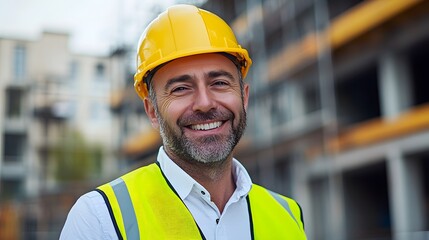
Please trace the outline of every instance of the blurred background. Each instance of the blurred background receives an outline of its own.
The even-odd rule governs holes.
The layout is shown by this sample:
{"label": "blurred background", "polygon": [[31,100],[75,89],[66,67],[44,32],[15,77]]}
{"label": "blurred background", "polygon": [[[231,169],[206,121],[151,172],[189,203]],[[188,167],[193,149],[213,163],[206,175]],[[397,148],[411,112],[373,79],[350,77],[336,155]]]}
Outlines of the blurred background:
{"label": "blurred background", "polygon": [[57,239],[69,209],[80,195],[130,170],[154,162],[161,141],[157,132],[152,129],[145,115],[142,103],[134,92],[133,81],[137,43],[140,35],[147,24],[169,5],[177,3],[192,3],[216,13],[231,25],[241,45],[248,49],[254,63],[246,80],[251,84],[251,97],[248,112],[248,128],[236,151],[236,156],[247,168],[254,182],[296,199],[303,208],[307,235],[310,240],[387,239],[403,240],[429,239],[429,112],[429,0],[203,0],[185,1],[113,0],[109,1],[93,0],[56,1],[52,0],[0,0],[0,239]]}

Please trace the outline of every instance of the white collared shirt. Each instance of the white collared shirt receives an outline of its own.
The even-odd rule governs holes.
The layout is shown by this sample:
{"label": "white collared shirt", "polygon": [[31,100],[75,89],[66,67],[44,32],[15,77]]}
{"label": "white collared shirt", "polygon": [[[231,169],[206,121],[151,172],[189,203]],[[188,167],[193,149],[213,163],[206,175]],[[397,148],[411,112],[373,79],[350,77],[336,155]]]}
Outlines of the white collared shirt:
{"label": "white collared shirt", "polygon": [[[252,183],[250,177],[244,167],[235,159],[233,159],[233,173],[236,183],[236,188],[233,194],[227,203],[222,213],[220,213],[217,207],[210,199],[210,193],[172,161],[161,147],[159,151],[157,159],[164,174],[192,214],[194,218],[207,240],[240,239],[251,239],[248,209],[246,197],[250,190]],[[80,197],[70,211],[65,224],[61,233],[60,239],[64,240],[69,239],[118,239],[106,205],[103,198],[99,193],[92,191]]]}

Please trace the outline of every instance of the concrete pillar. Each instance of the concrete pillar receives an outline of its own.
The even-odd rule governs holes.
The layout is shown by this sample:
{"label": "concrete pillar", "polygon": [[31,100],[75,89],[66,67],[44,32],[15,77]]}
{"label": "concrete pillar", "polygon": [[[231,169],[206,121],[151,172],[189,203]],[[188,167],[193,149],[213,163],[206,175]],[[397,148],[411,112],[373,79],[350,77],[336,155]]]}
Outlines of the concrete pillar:
{"label": "concrete pillar", "polygon": [[339,240],[346,239],[344,208],[343,179],[341,174],[337,173],[331,172],[328,180],[329,188],[328,186],[329,196],[328,209],[331,216],[326,216],[326,219],[329,219],[328,224],[330,230],[328,239]]}
{"label": "concrete pillar", "polygon": [[[331,215],[329,207],[329,194],[328,179],[325,177],[314,179],[309,179],[308,183],[310,189],[309,200],[308,200],[311,212],[309,214],[310,218],[307,218],[306,231],[308,239],[327,240],[332,239],[330,235],[330,223]],[[326,220],[329,219],[329,221]]]}
{"label": "concrete pillar", "polygon": [[311,199],[311,186],[309,180],[309,176],[307,163],[306,163],[304,154],[305,148],[299,148],[293,152],[291,162],[291,169],[290,173],[291,175],[290,179],[291,181],[292,195],[295,199],[300,205],[302,209],[304,217],[304,221],[306,233],[308,239],[315,239],[313,235],[314,228],[312,223],[314,218],[312,213],[314,212],[312,208]]}
{"label": "concrete pillar", "polygon": [[406,239],[418,239],[419,236],[425,228],[427,219],[425,212],[424,187],[424,174],[422,167],[422,162],[415,159],[404,159],[406,165],[407,189],[408,201],[407,205],[408,207],[407,211],[408,215],[408,226],[411,233],[406,235]]}
{"label": "concrete pillar", "polygon": [[406,232],[408,228],[407,217],[407,210],[408,204],[407,204],[406,177],[407,173],[406,173],[404,160],[400,152],[392,148],[388,153],[388,166],[389,194],[391,212],[392,220],[392,232],[395,240],[402,240],[399,236],[401,232],[402,233]]}
{"label": "concrete pillar", "polygon": [[422,231],[424,227],[423,190],[423,174],[419,166],[420,162],[405,159],[402,153],[396,149],[390,149],[388,153],[387,166],[388,164],[389,197],[392,220],[392,231],[394,240],[404,240],[413,239],[410,237],[418,231]]}
{"label": "concrete pillar", "polygon": [[379,63],[379,79],[381,111],[383,116],[387,119],[393,119],[400,113],[412,105],[412,83],[410,75],[409,62],[407,58],[401,55],[388,50],[383,55],[382,53]]}

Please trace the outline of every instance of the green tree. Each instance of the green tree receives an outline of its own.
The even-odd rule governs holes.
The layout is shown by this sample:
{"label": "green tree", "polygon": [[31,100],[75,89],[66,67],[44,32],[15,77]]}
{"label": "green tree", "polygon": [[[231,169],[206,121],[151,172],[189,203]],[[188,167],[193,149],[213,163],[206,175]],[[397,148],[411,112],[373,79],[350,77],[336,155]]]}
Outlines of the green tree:
{"label": "green tree", "polygon": [[72,130],[68,130],[67,132],[56,145],[51,148],[50,153],[50,157],[55,164],[55,177],[58,181],[65,182],[72,182],[85,181],[98,175],[100,171],[100,167],[103,156],[103,148],[99,145],[89,143],[78,131]]}

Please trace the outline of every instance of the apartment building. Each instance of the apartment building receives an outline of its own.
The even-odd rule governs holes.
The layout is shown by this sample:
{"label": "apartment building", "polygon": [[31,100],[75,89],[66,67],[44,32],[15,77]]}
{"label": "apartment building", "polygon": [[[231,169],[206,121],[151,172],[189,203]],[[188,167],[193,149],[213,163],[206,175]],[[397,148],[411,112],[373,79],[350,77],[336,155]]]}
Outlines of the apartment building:
{"label": "apartment building", "polygon": [[[50,196],[63,192],[82,194],[83,188],[75,185],[79,179],[99,181],[117,170],[117,160],[113,156],[114,135],[117,131],[110,114],[111,88],[122,82],[123,75],[122,58],[117,55],[105,56],[95,56],[73,53],[69,48],[70,37],[67,33],[43,32],[35,39],[0,38],[0,196],[0,212],[4,203],[10,207],[22,203],[21,207],[11,211],[2,211],[22,215],[16,216],[18,227],[8,229],[20,232],[20,237],[27,239],[49,239],[49,233],[55,235],[59,225],[63,223],[65,215],[73,201],[67,202],[66,207],[57,198]],[[98,146],[98,158],[89,157],[84,151],[92,151],[92,146]],[[53,155],[54,150],[64,146],[62,155]],[[91,186],[91,182],[86,182],[87,186]],[[88,175],[78,175],[84,172]],[[42,232],[47,235],[40,236]]]}
{"label": "apartment building", "polygon": [[[251,85],[247,132],[238,147],[236,156],[248,169],[254,182],[264,185],[278,192],[295,198],[303,206],[308,238],[320,240],[369,239],[385,239],[408,240],[429,238],[429,171],[429,96],[426,92],[429,88],[427,66],[429,59],[429,2],[420,0],[403,1],[399,0],[382,1],[358,0],[254,0],[216,1],[208,0],[201,6],[218,14],[232,25],[240,43],[249,50],[254,63],[246,79]],[[139,159],[141,164],[154,161],[156,149],[160,144],[159,137],[149,130],[141,129],[141,135],[125,142],[121,150],[130,159]]]}

